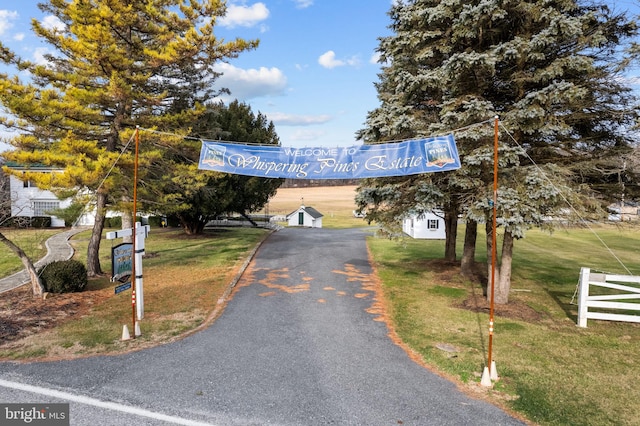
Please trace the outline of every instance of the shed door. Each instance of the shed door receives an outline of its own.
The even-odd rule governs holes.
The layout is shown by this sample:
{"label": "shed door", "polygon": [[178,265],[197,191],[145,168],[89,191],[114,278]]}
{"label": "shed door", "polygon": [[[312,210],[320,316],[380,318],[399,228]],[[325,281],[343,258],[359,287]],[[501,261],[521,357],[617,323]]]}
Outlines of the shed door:
{"label": "shed door", "polygon": [[298,215],[298,225],[304,225],[304,214],[303,212],[299,212]]}

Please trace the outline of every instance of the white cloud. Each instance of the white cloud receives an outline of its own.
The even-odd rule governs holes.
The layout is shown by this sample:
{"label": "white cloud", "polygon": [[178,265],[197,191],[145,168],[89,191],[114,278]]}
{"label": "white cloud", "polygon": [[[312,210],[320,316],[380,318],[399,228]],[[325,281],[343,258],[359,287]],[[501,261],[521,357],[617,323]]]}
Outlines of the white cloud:
{"label": "white cloud", "polygon": [[353,66],[358,66],[361,64],[361,60],[356,56],[354,56],[352,57],[347,59],[346,61],[348,65]]}
{"label": "white cloud", "polygon": [[638,75],[630,75],[617,80],[620,82],[624,84],[631,85],[639,85],[640,83],[640,76]]}
{"label": "white cloud", "polygon": [[16,33],[13,37],[14,40],[16,41],[20,41],[24,40],[25,36],[25,34],[23,33]]}
{"label": "white cloud", "polygon": [[238,26],[251,27],[255,25],[259,22],[267,19],[269,15],[269,11],[265,4],[261,2],[248,6],[232,4],[227,7],[227,13],[220,21],[220,25],[224,27],[233,28]]}
{"label": "white cloud", "polygon": [[360,61],[358,57],[354,56],[350,58],[344,59],[337,59],[334,51],[330,50],[322,54],[318,59],[318,63],[322,66],[329,69],[333,68],[347,65],[352,66],[356,66],[360,65]]}
{"label": "white cloud", "polygon": [[326,132],[322,130],[302,129],[295,132],[287,138],[293,141],[309,141],[316,140],[326,135]]}
{"label": "white cloud", "polygon": [[44,28],[49,30],[53,30],[62,31],[65,29],[65,24],[57,17],[53,15],[49,15],[44,17],[41,23]]}
{"label": "white cloud", "polygon": [[0,35],[2,34],[13,26],[13,24],[11,21],[18,18],[18,12],[14,11],[4,10],[0,10]]}
{"label": "white cloud", "polygon": [[321,55],[318,59],[318,63],[324,67],[329,69],[345,65],[344,62],[335,58],[335,52],[330,50]]}
{"label": "white cloud", "polygon": [[34,60],[36,64],[41,65],[48,65],[49,63],[47,59],[45,57],[46,54],[50,53],[47,48],[43,47],[40,47],[35,49],[33,55]]}
{"label": "white cloud", "polygon": [[[283,94],[287,84],[287,79],[280,69],[273,67],[272,68],[262,67],[258,69],[242,69],[226,63],[220,63],[215,66],[215,71],[222,73],[216,82],[218,86],[228,88],[231,92],[231,99],[245,100],[263,96],[274,96]],[[224,96],[225,99],[230,96]]]}
{"label": "white cloud", "polygon": [[300,115],[275,112],[273,113],[266,113],[268,119],[274,122],[274,124],[290,126],[306,126],[326,123],[333,118],[329,115],[324,114],[322,115]]}
{"label": "white cloud", "polygon": [[296,8],[301,9],[303,9],[311,6],[315,2],[312,0],[294,0],[292,1],[296,4]]}

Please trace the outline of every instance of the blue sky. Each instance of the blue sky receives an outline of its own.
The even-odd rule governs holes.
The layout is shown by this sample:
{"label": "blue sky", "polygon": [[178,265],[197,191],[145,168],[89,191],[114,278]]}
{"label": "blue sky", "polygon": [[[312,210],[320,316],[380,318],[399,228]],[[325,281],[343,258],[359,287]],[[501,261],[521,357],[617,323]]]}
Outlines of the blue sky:
{"label": "blue sky", "polygon": [[[260,46],[255,50],[242,53],[238,58],[218,66],[223,75],[217,83],[230,89],[233,97],[249,104],[255,113],[261,112],[274,122],[283,145],[295,147],[316,146],[345,146],[359,144],[355,139],[355,132],[363,127],[367,113],[379,106],[374,85],[381,67],[376,61],[375,52],[379,37],[390,35],[388,11],[394,0],[227,0],[228,12],[226,18],[220,21],[216,31],[217,36],[230,40],[237,37],[260,40]],[[35,18],[49,25],[59,24],[50,16],[44,16],[36,6],[38,0],[0,0],[0,39],[25,59],[40,60],[48,47],[34,36],[30,28],[31,19]],[[616,11],[639,10],[636,0],[614,0],[606,2]],[[637,88],[638,76],[632,75],[632,85]],[[0,129],[0,136],[7,134]],[[639,69],[632,69],[634,75]],[[0,150],[7,147],[0,144]]]}
{"label": "blue sky", "polygon": [[[316,146],[347,146],[361,143],[355,140],[355,132],[363,127],[367,112],[379,106],[374,85],[381,67],[374,58],[379,37],[388,35],[389,18],[387,14],[392,4],[392,0],[273,0],[251,1],[229,0],[227,16],[217,24],[216,36],[229,40],[237,37],[260,40],[259,47],[219,66],[224,75],[217,82],[231,90],[232,96],[250,105],[254,113],[261,112],[274,122],[282,145],[295,147]],[[25,59],[40,60],[47,47],[31,31],[30,22],[33,17],[50,25],[57,25],[56,20],[43,15],[36,6],[37,0],[0,0],[0,37],[4,43]]]}

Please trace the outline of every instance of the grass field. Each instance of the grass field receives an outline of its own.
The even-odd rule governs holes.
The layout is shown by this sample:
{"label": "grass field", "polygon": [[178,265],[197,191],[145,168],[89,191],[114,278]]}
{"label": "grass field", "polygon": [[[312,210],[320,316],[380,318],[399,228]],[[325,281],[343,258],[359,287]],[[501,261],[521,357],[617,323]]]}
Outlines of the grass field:
{"label": "grass field", "polygon": [[267,213],[271,215],[276,215],[285,216],[299,208],[301,204],[314,208],[324,215],[323,218],[323,227],[340,228],[346,228],[362,226],[367,226],[367,223],[361,218],[354,218],[353,211],[357,209],[354,199],[356,192],[356,186],[337,186],[335,187],[305,188],[280,188],[276,196],[272,198],[265,210],[261,213]]}

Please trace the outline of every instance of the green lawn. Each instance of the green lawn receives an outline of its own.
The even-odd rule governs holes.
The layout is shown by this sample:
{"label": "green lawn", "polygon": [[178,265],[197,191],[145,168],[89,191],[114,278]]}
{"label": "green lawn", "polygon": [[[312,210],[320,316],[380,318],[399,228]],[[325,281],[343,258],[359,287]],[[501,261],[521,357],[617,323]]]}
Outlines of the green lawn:
{"label": "green lawn", "polygon": [[[16,244],[35,262],[46,255],[47,251],[45,241],[53,234],[64,231],[59,229],[21,229],[1,228],[0,231],[5,237]],[[6,276],[23,269],[23,265],[18,256],[3,244],[0,250],[0,277]]]}
{"label": "green lawn", "polygon": [[[110,249],[119,242],[102,239],[100,250],[101,265],[105,276],[90,280],[86,290],[75,295],[88,298],[81,300],[89,304],[90,314],[79,315],[51,330],[38,333],[38,338],[6,345],[0,348],[0,358],[13,359],[69,357],[93,354],[103,354],[141,348],[165,342],[206,322],[218,307],[218,303],[249,254],[267,234],[267,230],[242,228],[206,231],[202,236],[186,236],[181,229],[153,229],[146,241],[146,255],[144,261],[144,283],[145,317],[141,323],[142,335],[134,340],[125,342],[120,341],[124,324],[133,332],[131,301],[131,289],[115,295],[114,288],[118,283],[109,282],[111,264]],[[84,231],[74,236],[70,241],[76,250],[75,258],[85,263],[87,247],[91,231]],[[50,303],[73,295],[50,295],[43,303]]]}
{"label": "green lawn", "polygon": [[[617,273],[627,274],[612,253],[633,273],[640,273],[638,254],[640,227],[624,226],[598,226],[594,233],[587,229],[566,229],[550,234],[533,230],[515,244],[511,301],[533,309],[538,318],[523,320],[496,316],[493,353],[500,379],[489,393],[510,408],[524,414],[531,420],[544,425],[639,425],[637,414],[640,410],[640,361],[640,326],[636,324],[589,320],[588,328],[576,327],[577,305],[572,302],[581,266]],[[440,241],[410,240],[392,241],[371,237],[369,244],[378,269],[396,330],[403,340],[422,355],[427,363],[471,386],[476,386],[486,361],[488,341],[488,315],[459,307],[471,294],[483,294],[479,284],[442,271],[436,261],[444,254],[444,243]],[[478,240],[478,260],[486,259],[485,239],[483,234]],[[451,354],[435,347],[447,343],[459,351]],[[461,252],[464,227],[458,242]]]}

